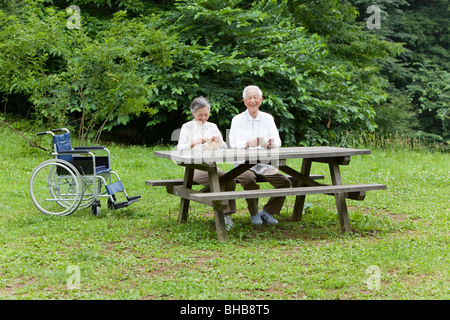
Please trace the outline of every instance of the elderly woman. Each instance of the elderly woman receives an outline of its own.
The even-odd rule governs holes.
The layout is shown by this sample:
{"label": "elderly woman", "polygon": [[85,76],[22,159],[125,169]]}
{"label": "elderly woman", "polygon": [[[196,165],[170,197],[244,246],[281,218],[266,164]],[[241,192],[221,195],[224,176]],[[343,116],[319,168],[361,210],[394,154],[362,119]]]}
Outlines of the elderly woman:
{"label": "elderly woman", "polygon": [[[207,121],[210,113],[210,102],[205,98],[201,96],[194,99],[191,104],[190,109],[194,119],[182,125],[179,139],[177,147],[178,150],[186,150],[199,148],[208,149],[209,146],[214,145],[214,148],[227,148],[226,144],[223,140],[221,133],[216,124]],[[226,225],[228,230],[234,225],[230,215],[236,212],[236,207],[235,200],[229,200],[228,206],[224,211]],[[194,170],[193,180],[197,183],[205,186],[209,185],[209,179],[207,171],[198,170]],[[235,180],[232,180],[224,186],[224,191],[235,191]],[[219,176],[221,176],[226,173],[221,169],[217,168]]]}

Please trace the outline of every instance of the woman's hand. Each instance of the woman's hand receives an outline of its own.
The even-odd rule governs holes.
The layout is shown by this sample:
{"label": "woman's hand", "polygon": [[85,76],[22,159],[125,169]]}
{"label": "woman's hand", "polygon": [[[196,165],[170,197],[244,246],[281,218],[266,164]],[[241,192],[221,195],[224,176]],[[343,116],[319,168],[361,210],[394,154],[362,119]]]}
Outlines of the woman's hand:
{"label": "woman's hand", "polygon": [[209,141],[209,139],[205,137],[201,137],[191,141],[190,144],[190,148],[192,148],[196,145],[199,144],[203,144],[208,141]]}

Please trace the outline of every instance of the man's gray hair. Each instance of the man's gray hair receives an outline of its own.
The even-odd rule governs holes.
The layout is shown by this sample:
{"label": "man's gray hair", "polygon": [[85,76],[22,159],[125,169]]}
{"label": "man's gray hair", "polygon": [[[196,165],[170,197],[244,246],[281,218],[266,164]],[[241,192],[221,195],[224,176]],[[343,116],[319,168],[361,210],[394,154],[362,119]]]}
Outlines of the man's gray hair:
{"label": "man's gray hair", "polygon": [[262,98],[263,97],[261,89],[258,86],[254,85],[250,85],[246,87],[245,87],[243,91],[243,97],[245,100],[246,96],[246,92],[251,89],[256,89],[258,92],[260,98]]}
{"label": "man's gray hair", "polygon": [[201,96],[194,98],[192,102],[191,101],[190,109],[193,114],[197,109],[207,107],[209,110],[210,108],[210,103],[208,99],[202,96]]}

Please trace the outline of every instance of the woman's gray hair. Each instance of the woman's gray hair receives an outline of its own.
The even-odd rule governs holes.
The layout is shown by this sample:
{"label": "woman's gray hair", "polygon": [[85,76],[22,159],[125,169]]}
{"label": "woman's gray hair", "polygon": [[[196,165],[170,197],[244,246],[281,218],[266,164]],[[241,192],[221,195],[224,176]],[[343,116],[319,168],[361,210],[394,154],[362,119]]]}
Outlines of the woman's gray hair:
{"label": "woman's gray hair", "polygon": [[262,98],[263,97],[261,89],[258,86],[254,85],[250,85],[246,87],[245,87],[243,91],[243,99],[246,99],[246,92],[251,89],[256,89],[258,92],[260,98]]}
{"label": "woman's gray hair", "polygon": [[190,107],[191,112],[194,113],[197,109],[207,107],[210,111],[210,103],[208,99],[202,96],[200,96],[192,100]]}

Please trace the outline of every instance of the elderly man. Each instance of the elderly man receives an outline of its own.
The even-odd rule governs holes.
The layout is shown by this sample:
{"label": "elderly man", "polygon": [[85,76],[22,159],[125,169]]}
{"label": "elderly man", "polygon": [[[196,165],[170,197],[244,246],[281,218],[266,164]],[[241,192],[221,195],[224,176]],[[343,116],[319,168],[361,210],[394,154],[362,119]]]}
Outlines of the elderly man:
{"label": "elderly man", "polygon": [[[260,111],[259,108],[263,100],[262,92],[258,86],[247,86],[243,92],[243,101],[247,110],[233,117],[229,136],[229,140],[231,148],[263,148],[267,149],[281,147],[281,142],[278,130],[275,124],[273,116],[267,113]],[[259,186],[256,181],[258,175],[263,175],[264,179],[276,188],[283,188],[291,186],[291,182],[286,176],[282,174],[274,167],[267,164],[259,163],[237,177],[237,181],[243,186],[244,190],[258,190]],[[246,199],[251,217],[251,222],[253,225],[270,224],[275,224],[279,222],[273,218],[273,214],[279,214],[284,203],[286,197],[272,197],[267,203],[262,210],[258,211],[258,199]]]}

